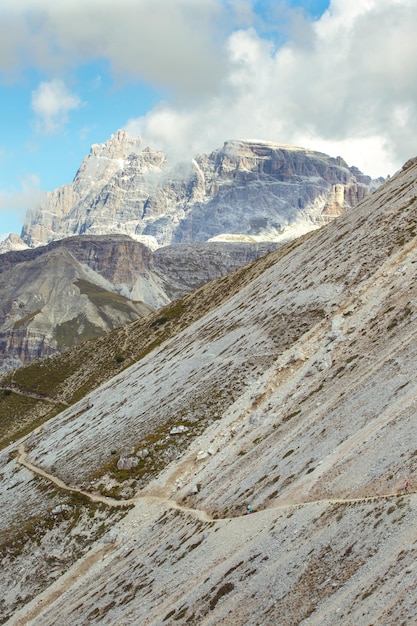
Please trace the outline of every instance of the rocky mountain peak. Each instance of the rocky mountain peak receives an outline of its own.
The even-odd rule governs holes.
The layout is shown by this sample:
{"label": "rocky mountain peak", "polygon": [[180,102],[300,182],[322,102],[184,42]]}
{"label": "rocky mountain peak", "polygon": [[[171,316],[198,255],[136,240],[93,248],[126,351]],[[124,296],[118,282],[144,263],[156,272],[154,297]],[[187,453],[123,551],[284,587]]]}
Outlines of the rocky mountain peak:
{"label": "rocky mountain peak", "polygon": [[143,140],[120,129],[105,143],[93,145],[89,155],[85,157],[72,183],[48,193],[45,203],[29,213],[22,231],[22,239],[27,246],[32,247],[77,234],[126,234],[154,248],[175,243],[205,242],[214,238],[226,240],[231,238],[256,241],[289,239],[309,230],[317,228],[353,206],[367,195],[373,187],[372,179],[355,168],[350,168],[341,157],[333,158],[320,152],[264,141],[227,140],[221,148],[207,154],[199,154],[188,163],[170,164],[165,154],[143,145]]}
{"label": "rocky mountain peak", "polygon": [[4,240],[0,242],[0,249],[1,253],[4,253],[12,251],[23,250],[27,248],[27,245],[23,241],[20,236],[14,233],[10,233]]}
{"label": "rocky mountain peak", "polygon": [[92,145],[89,156],[99,157],[103,157],[111,159],[124,158],[133,153],[140,153],[143,149],[143,139],[140,137],[131,137],[125,130],[117,130],[106,142]]}

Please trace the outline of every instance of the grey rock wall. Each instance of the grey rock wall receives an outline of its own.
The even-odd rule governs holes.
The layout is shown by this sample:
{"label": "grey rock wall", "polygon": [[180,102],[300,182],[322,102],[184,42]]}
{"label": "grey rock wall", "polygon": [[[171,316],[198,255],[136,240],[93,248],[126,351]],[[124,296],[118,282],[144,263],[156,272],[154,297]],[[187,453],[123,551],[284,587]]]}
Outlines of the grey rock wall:
{"label": "grey rock wall", "polygon": [[94,145],[80,167],[72,184],[63,186],[49,194],[42,205],[29,213],[22,231],[22,242],[31,247],[74,235],[124,233],[155,247],[177,243],[203,242],[215,237],[226,238],[231,235],[259,240],[277,239],[294,223],[306,230],[319,226],[353,206],[368,194],[375,183],[356,168],[348,166],[341,157],[333,158],[319,152],[267,142],[229,141],[210,154],[197,155],[190,163],[171,165],[164,154],[143,146],[141,138],[131,138],[123,131],[119,131],[104,144]]}

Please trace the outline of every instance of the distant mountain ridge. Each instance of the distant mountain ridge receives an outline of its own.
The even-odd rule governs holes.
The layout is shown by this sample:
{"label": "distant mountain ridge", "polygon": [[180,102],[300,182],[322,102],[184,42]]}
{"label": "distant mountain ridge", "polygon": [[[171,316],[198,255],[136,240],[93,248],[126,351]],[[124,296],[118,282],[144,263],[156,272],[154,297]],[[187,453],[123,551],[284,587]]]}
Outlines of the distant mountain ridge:
{"label": "distant mountain ridge", "polygon": [[6,371],[127,323],[180,297],[207,282],[256,259],[285,241],[323,225],[359,202],[378,184],[339,157],[335,159],[318,152],[269,142],[227,141],[223,147],[209,154],[198,155],[189,163],[170,165],[165,154],[144,146],[141,137],[130,137],[125,131],[117,131],[106,143],[93,145],[89,154],[83,161],[72,183],[48,193],[46,200],[39,208],[28,213],[21,237],[12,233],[0,246],[0,345],[3,355],[0,371]]}
{"label": "distant mountain ridge", "polygon": [[85,157],[72,183],[50,192],[42,205],[28,213],[20,238],[3,243],[0,248],[2,252],[25,245],[33,247],[76,235],[126,234],[152,248],[177,243],[205,242],[212,239],[257,241],[289,239],[320,226],[359,202],[383,180],[373,181],[354,167],[349,167],[341,157],[333,158],[320,152],[268,142],[228,140],[224,145],[210,154],[197,155],[191,162],[174,165],[169,163],[165,154],[144,146],[141,137],[131,137],[124,131],[118,130],[106,143],[93,145],[89,155]]}
{"label": "distant mountain ridge", "polygon": [[199,287],[209,281],[250,262],[277,247],[277,243],[206,243],[163,247],[153,252],[146,246],[126,235],[78,236],[50,243],[46,246],[0,254],[0,351],[1,355],[0,372],[16,368],[35,359],[44,357],[138,319]]}

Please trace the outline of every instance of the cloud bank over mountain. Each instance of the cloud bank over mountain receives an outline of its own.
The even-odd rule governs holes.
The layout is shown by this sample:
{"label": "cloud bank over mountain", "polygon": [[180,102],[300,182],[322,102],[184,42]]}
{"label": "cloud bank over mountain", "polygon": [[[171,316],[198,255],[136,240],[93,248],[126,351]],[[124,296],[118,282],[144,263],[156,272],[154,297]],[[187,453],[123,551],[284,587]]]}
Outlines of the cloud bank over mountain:
{"label": "cloud bank over mountain", "polygon": [[167,85],[186,92],[205,91],[215,85],[222,73],[220,52],[216,52],[218,31],[222,31],[229,12],[220,0],[177,0],[173,2],[162,0],[126,0],[116,3],[106,0],[74,0],[70,3],[57,3],[52,0],[23,0],[17,4],[6,0],[6,7],[3,11],[2,20],[9,34],[1,43],[0,69],[4,72],[15,72],[28,66],[35,67],[56,76],[70,68],[101,57],[108,60],[116,80],[128,79],[144,81],[159,85]]}
{"label": "cloud bank over mountain", "polygon": [[[65,7],[50,0],[26,0],[4,7],[2,17],[5,34],[0,45],[1,70],[7,75],[31,65],[55,77],[40,84],[33,96],[33,107],[41,110],[43,130],[50,131],[80,105],[80,97],[61,81],[69,68],[101,58],[108,60],[115,82],[142,81],[164,89],[168,99],[126,123],[129,133],[141,134],[154,146],[169,151],[181,144],[188,156],[216,145],[225,137],[248,139],[271,139],[340,153],[374,175],[386,175],[414,154],[413,136],[417,129],[415,66],[417,55],[417,43],[413,29],[417,16],[417,5],[410,0],[332,0],[327,10],[317,19],[297,8],[280,3],[264,3],[262,14],[254,1],[180,0],[174,3],[163,0],[125,0],[120,3],[75,0]],[[58,112],[44,112],[44,95],[57,96],[66,100]]]}
{"label": "cloud bank over mountain", "polygon": [[406,0],[389,1],[383,0],[353,3],[345,0],[332,0],[328,11],[317,21],[310,21],[295,13],[288,39],[280,48],[253,27],[236,30],[228,36],[223,49],[223,62],[226,69],[219,88],[192,106],[180,99],[175,103],[162,104],[127,124],[128,132],[142,134],[150,143],[168,151],[180,143],[192,152],[203,150],[208,141],[227,136],[243,138],[277,138],[281,141],[343,155],[348,160],[376,176],[391,173],[415,151],[412,136],[417,128],[415,61],[417,57],[417,43],[413,30],[417,15],[417,5]]}

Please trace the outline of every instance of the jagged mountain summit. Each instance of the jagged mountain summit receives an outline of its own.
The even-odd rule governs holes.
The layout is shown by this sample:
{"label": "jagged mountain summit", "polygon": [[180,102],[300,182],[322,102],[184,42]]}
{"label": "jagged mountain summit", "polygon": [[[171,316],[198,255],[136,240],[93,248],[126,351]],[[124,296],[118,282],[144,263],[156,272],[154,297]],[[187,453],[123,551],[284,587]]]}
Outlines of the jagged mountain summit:
{"label": "jagged mountain summit", "polygon": [[[224,240],[276,240],[289,239],[322,225],[362,199],[379,184],[353,167],[348,167],[341,157],[333,158],[319,152],[268,142],[226,141],[223,147],[208,154],[197,155],[191,162],[172,166],[163,153],[144,146],[141,138],[133,138],[123,131],[118,131],[106,143],[93,145],[90,153],[83,161],[72,184],[67,184],[48,194],[45,203],[28,214],[22,232],[23,243],[32,247],[80,234],[127,234],[152,248],[175,243],[205,242],[214,238]],[[12,245],[10,241],[3,244],[3,251]]]}
{"label": "jagged mountain summit", "polygon": [[[182,623],[200,626],[258,624],[265,626],[399,625],[417,623],[416,584],[417,441],[414,433],[417,408],[417,288],[415,264],[417,259],[417,158],[355,208],[323,228],[287,244],[255,262],[206,285],[164,309],[98,339],[3,377],[0,483],[1,616],[9,626],[66,626],[137,624],[145,626]],[[115,375],[114,348],[126,359]],[[411,483],[408,494],[402,489],[405,479]],[[255,513],[243,515],[249,503]]]}

